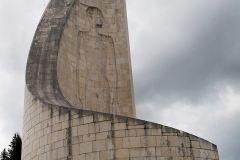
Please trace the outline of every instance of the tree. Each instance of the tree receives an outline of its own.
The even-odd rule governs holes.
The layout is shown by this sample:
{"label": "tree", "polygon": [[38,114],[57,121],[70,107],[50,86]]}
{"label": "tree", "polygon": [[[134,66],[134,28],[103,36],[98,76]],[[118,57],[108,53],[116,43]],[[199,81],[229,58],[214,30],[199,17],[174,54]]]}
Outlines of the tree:
{"label": "tree", "polygon": [[1,160],[8,160],[9,159],[8,154],[5,148],[4,149],[3,151],[2,151],[0,156]]}
{"label": "tree", "polygon": [[11,142],[10,143],[8,151],[9,160],[21,160],[21,155],[22,141],[20,136],[19,133],[15,133]]}

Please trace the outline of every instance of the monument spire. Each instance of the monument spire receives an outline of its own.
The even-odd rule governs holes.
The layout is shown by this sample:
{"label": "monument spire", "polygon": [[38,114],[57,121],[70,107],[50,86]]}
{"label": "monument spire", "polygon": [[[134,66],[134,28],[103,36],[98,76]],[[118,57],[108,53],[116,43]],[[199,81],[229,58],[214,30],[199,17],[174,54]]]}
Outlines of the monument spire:
{"label": "monument spire", "polygon": [[126,4],[125,0],[51,0],[44,13],[35,33],[28,58],[26,70],[26,81],[24,111],[22,147],[22,160],[131,160],[164,160],[168,159],[181,160],[207,159],[218,160],[217,148],[214,144],[195,136],[173,128],[142,120],[136,119],[129,42],[128,36]]}

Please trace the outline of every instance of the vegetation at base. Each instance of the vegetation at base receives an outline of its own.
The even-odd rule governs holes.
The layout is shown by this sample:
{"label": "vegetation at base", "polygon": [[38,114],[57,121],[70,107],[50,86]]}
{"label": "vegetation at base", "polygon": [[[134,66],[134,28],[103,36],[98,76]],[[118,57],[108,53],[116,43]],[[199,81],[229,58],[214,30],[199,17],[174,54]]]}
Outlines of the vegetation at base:
{"label": "vegetation at base", "polygon": [[19,134],[20,133],[15,133],[9,146],[8,151],[6,151],[5,147],[4,149],[1,153],[0,158],[1,158],[0,160],[21,160],[21,156],[22,142],[21,138]]}
{"label": "vegetation at base", "polygon": [[9,159],[8,154],[5,148],[4,149],[3,151],[2,151],[0,156],[1,160],[8,160]]}

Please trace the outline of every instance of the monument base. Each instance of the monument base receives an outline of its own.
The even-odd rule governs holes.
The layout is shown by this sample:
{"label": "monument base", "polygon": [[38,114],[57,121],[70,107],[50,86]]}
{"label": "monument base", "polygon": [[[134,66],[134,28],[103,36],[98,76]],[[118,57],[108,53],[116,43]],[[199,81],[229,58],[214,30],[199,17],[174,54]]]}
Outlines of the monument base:
{"label": "monument base", "polygon": [[121,116],[84,110],[63,107],[45,104],[35,98],[27,91],[25,101],[25,107],[24,120],[22,160],[77,160],[113,160],[117,159],[122,160],[196,160],[204,159],[213,160],[218,160],[218,153],[216,145],[188,133],[172,128],[158,124],[137,119]]}

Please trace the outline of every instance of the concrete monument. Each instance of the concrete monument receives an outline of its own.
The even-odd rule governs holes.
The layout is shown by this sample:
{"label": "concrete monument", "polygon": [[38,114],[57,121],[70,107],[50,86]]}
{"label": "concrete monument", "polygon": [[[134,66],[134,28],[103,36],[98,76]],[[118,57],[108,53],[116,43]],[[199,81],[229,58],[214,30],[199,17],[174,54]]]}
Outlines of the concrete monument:
{"label": "concrete monument", "polygon": [[214,144],[195,136],[173,128],[137,119],[135,109],[128,32],[125,0],[50,0],[37,28],[31,47],[26,68],[26,82],[25,97],[22,160],[111,160],[115,159],[124,160],[213,160],[219,160],[217,148]]}

